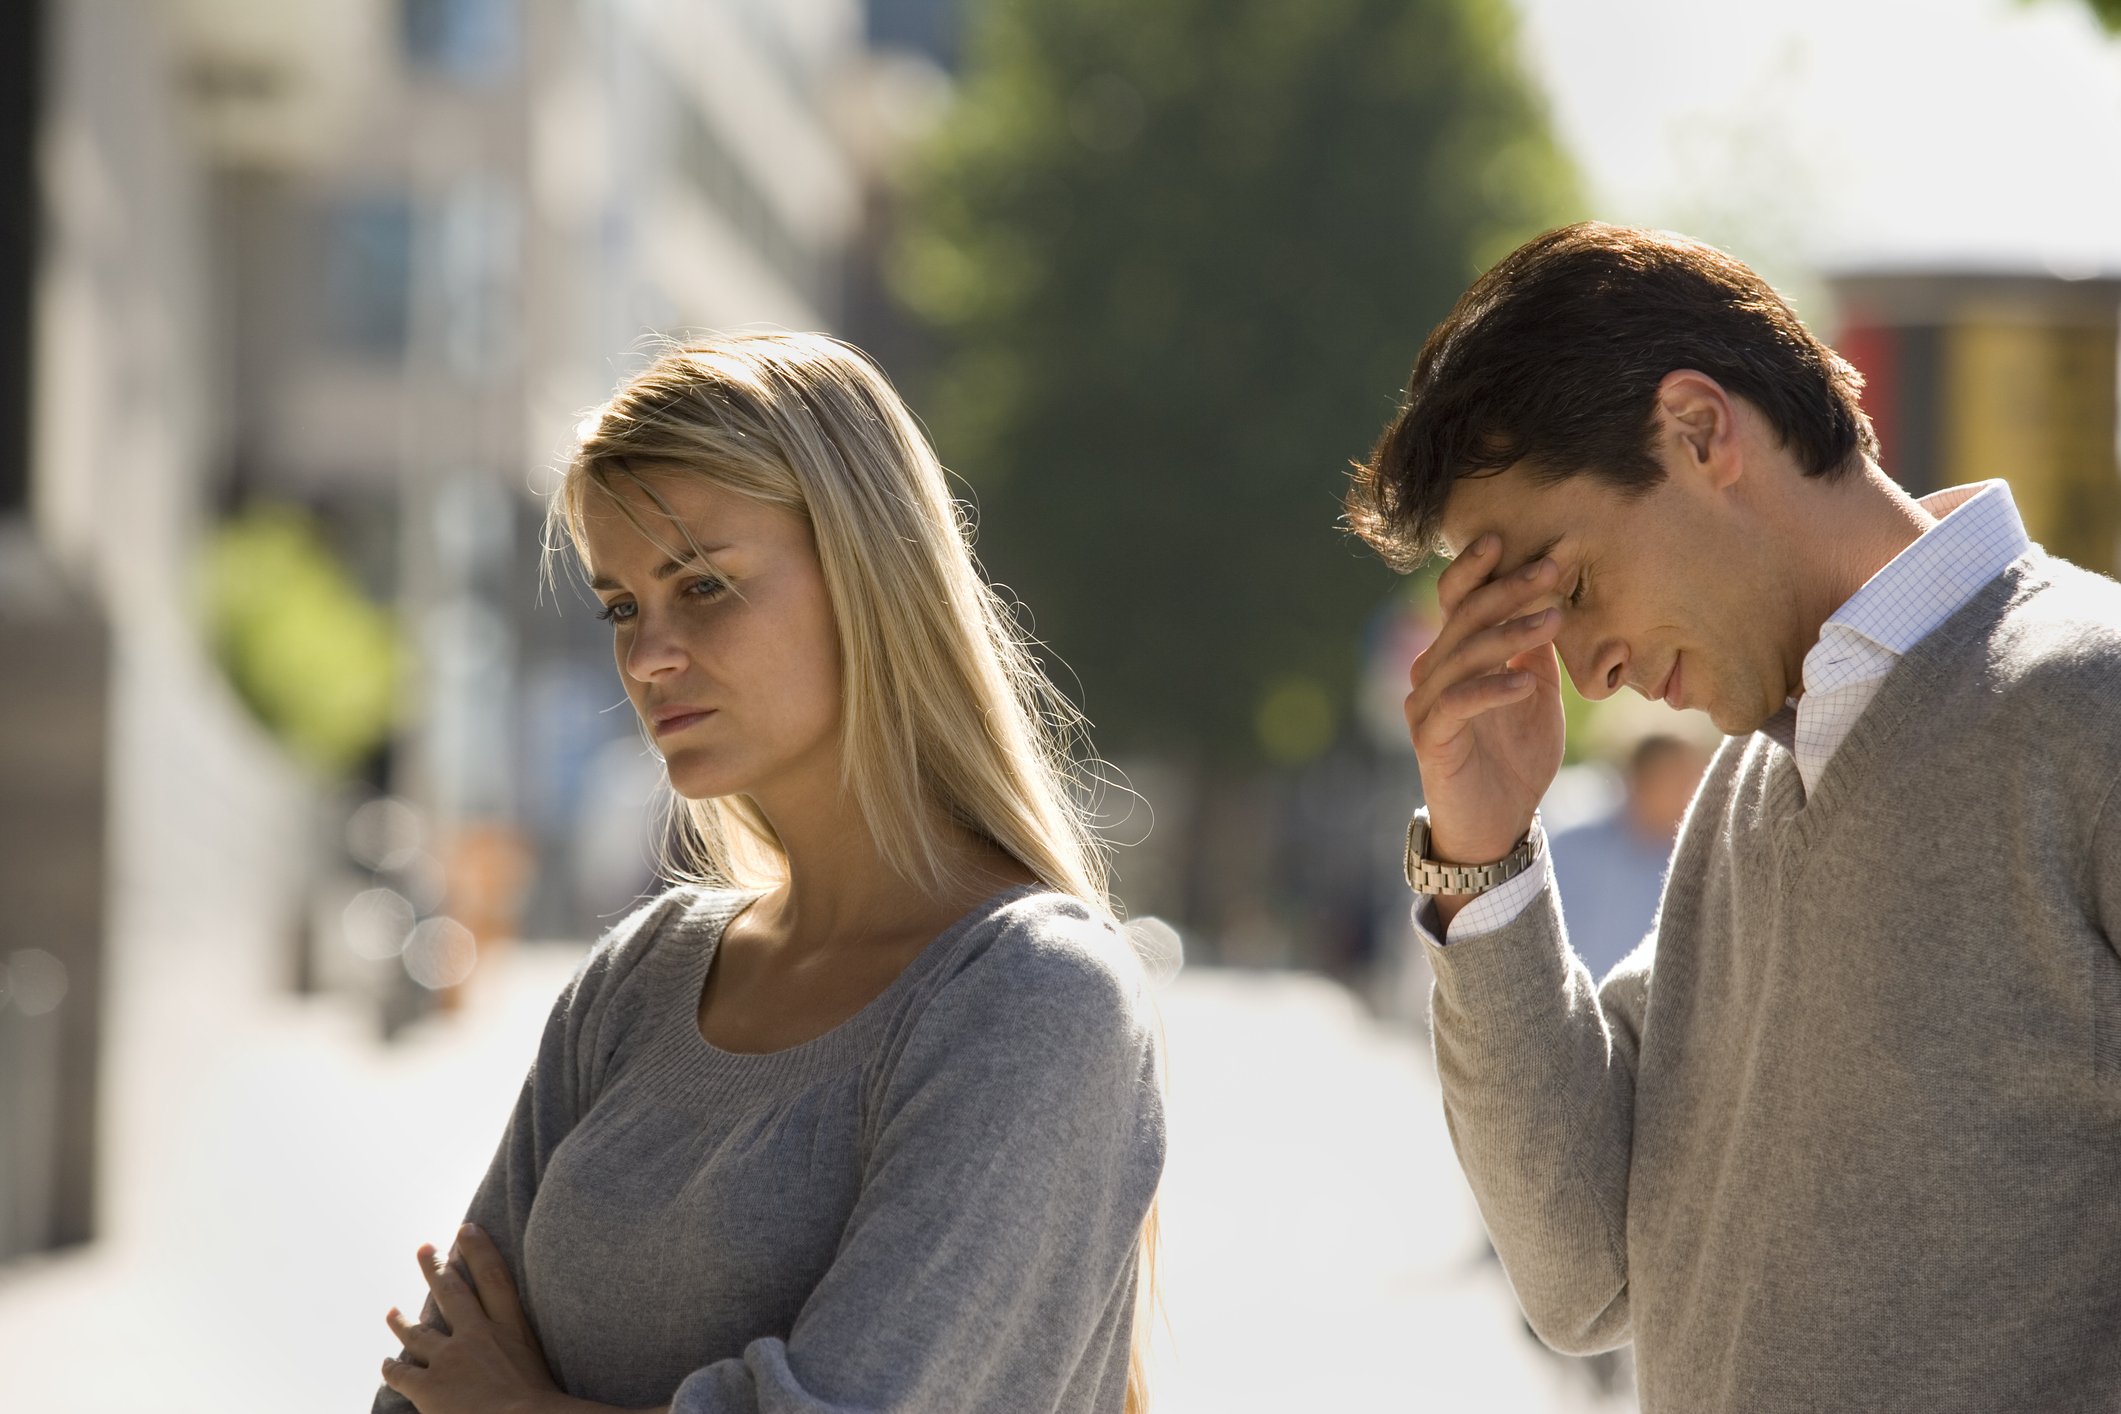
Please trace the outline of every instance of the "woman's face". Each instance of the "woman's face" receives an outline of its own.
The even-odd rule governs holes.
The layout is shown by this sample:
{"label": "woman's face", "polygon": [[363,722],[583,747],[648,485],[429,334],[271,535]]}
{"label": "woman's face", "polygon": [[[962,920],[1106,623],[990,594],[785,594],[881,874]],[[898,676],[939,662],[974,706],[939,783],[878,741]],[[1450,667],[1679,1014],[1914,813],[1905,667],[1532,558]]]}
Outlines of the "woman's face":
{"label": "woman's face", "polygon": [[[583,546],[595,592],[613,629],[615,661],[632,704],[662,754],[673,790],[691,800],[746,793],[758,798],[837,779],[842,671],[834,615],[809,526],[799,515],[678,472],[647,478],[669,515],[638,485],[620,477],[610,486],[653,540],[608,499],[590,494]],[[688,560],[688,534],[705,558]]]}

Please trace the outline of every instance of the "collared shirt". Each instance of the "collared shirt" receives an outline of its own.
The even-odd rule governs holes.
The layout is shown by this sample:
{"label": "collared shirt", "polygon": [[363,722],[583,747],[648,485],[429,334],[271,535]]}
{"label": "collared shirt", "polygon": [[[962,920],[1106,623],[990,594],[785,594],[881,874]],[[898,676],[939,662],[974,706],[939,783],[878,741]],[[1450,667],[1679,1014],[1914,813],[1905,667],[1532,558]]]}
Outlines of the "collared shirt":
{"label": "collared shirt", "polygon": [[1830,617],[1802,665],[1803,694],[1795,700],[1794,756],[1807,794],[1815,792],[1827,764],[1897,661],[2031,546],[2006,482],[1993,480],[1936,492],[1919,503],[1939,521],[1879,571]]}
{"label": "collared shirt", "polygon": [[[1944,490],[1922,498],[1919,504],[1939,521],[1873,576],[1830,617],[1802,666],[1803,693],[1796,701],[1794,756],[1807,793],[1814,790],[1827,764],[1898,659],[2031,546],[2006,481],[1992,480]],[[1430,944],[1464,940],[1497,930],[1512,921],[1554,881],[1552,862],[1542,828],[1534,819],[1535,862],[1520,874],[1475,898],[1452,919],[1445,939],[1437,937],[1432,895],[1418,895],[1413,917],[1418,935]]]}

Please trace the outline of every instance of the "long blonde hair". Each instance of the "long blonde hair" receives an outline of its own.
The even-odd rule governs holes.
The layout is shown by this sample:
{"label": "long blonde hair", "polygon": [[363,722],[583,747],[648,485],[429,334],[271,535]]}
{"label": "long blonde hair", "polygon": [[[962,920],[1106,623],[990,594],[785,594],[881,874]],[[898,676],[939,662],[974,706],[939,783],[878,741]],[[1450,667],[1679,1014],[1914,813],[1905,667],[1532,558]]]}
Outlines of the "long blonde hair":
{"label": "long blonde hair", "polygon": [[[889,865],[921,891],[941,895],[965,886],[939,822],[948,821],[999,846],[1045,884],[1111,917],[1105,844],[1091,825],[1084,719],[1041,671],[1026,636],[973,559],[971,521],[917,423],[883,373],[855,348],[821,334],[727,335],[670,347],[585,419],[560,488],[549,504],[548,552],[565,540],[581,555],[591,496],[617,500],[615,480],[647,488],[643,475],[686,474],[801,515],[809,522],[835,615],[843,669],[841,759],[846,790]],[[672,876],[720,886],[767,888],[786,880],[789,863],[770,825],[748,796],[679,801],[672,792],[665,868]],[[1156,1215],[1152,1204],[1139,1251],[1140,1288],[1127,1390],[1128,1414],[1146,1411],[1144,1316],[1154,1303]]]}

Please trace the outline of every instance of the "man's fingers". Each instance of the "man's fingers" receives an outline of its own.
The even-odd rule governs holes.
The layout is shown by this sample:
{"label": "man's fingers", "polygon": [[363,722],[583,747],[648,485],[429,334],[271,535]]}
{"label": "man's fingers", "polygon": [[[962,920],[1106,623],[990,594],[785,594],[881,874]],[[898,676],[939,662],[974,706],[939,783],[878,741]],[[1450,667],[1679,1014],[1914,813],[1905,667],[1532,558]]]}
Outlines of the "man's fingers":
{"label": "man's fingers", "polygon": [[510,1272],[498,1249],[489,1237],[475,1225],[467,1223],[458,1232],[458,1248],[468,1266],[476,1294],[488,1318],[498,1323],[522,1324],[523,1320],[519,1298]]}
{"label": "man's fingers", "polygon": [[1410,724],[1418,729],[1419,719],[1443,695],[1464,681],[1523,665],[1518,660],[1552,641],[1559,628],[1560,610],[1548,608],[1486,628],[1463,639],[1445,656],[1417,663],[1409,704]]}
{"label": "man's fingers", "polygon": [[409,1360],[422,1366],[428,1365],[439,1352],[445,1337],[427,1326],[407,1320],[395,1307],[386,1313],[386,1323],[399,1340]]}
{"label": "man's fingers", "polygon": [[1492,670],[1501,668],[1528,651],[1552,640],[1559,627],[1560,610],[1549,607],[1510,619],[1468,637],[1460,646],[1457,656],[1462,664],[1474,670]]}
{"label": "man's fingers", "polygon": [[1453,560],[1439,575],[1437,589],[1440,610],[1446,619],[1455,612],[1459,603],[1474,589],[1494,573],[1500,546],[1500,537],[1490,532],[1479,537]]}
{"label": "man's fingers", "polygon": [[483,1315],[477,1297],[464,1277],[454,1264],[440,1261],[435,1248],[430,1244],[422,1244],[417,1253],[422,1273],[442,1316],[447,1320],[452,1331],[462,1332],[473,1318]]}
{"label": "man's fingers", "polygon": [[1523,611],[1526,606],[1546,598],[1552,591],[1559,574],[1559,566],[1550,558],[1543,557],[1480,584],[1460,601],[1460,618],[1467,620],[1477,629]]}
{"label": "man's fingers", "polygon": [[1458,684],[1442,693],[1420,723],[1415,728],[1415,744],[1420,751],[1429,751],[1447,745],[1472,721],[1485,713],[1521,701],[1537,687],[1534,675],[1526,670],[1483,675]]}
{"label": "man's fingers", "polygon": [[1435,639],[1414,662],[1414,677],[1455,655],[1463,641],[1514,616],[1523,614],[1551,596],[1560,570],[1552,560],[1543,558],[1500,577],[1485,581],[1464,594],[1446,617]]}

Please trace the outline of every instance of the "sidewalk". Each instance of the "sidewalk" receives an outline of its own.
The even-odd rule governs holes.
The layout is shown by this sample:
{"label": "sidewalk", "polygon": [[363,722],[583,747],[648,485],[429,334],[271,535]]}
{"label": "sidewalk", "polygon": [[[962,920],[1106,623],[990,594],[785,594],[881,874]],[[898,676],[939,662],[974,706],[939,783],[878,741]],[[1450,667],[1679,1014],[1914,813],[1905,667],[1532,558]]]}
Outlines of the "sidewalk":
{"label": "sidewalk", "polygon": [[[380,1317],[390,1303],[415,1308],[422,1290],[411,1249],[450,1232],[491,1153],[552,999],[581,954],[578,946],[522,945],[496,962],[463,1015],[422,1022],[391,1048],[376,1043],[369,1019],[344,1002],[268,997],[238,1008],[183,995],[178,969],[119,1000],[130,1040],[114,1059],[107,1239],[80,1253],[0,1268],[0,1408],[48,1414],[287,1414],[364,1409],[392,1340]],[[1240,1414],[1313,1410],[1593,1411],[1582,1379],[1525,1337],[1498,1267],[1481,1261],[1478,1220],[1450,1152],[1426,1062],[1414,1040],[1374,1027],[1340,988],[1306,976],[1201,972],[1187,972],[1161,995],[1171,1053],[1171,1161],[1163,1194],[1166,1325],[1157,1338],[1157,1414]]]}

